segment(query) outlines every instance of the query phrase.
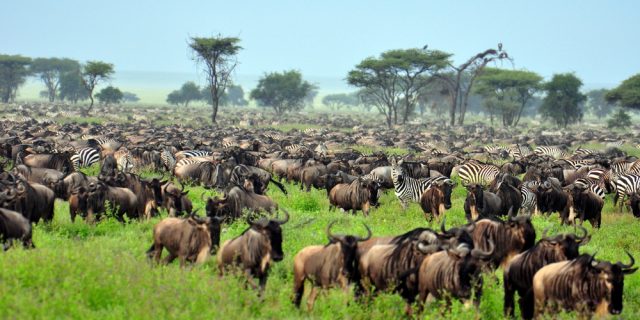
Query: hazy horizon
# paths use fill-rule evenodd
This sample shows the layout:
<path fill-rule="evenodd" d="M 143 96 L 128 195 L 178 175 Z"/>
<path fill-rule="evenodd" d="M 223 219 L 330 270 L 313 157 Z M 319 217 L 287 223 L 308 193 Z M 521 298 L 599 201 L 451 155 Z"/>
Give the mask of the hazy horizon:
<path fill-rule="evenodd" d="M 307 2 L 293 1 L 251 2 L 185 1 L 177 2 L 142 0 L 133 2 L 118 0 L 104 3 L 75 0 L 49 1 L 24 0 L 8 2 L 4 7 L 6 14 L 0 21 L 0 53 L 39 57 L 68 57 L 79 61 L 100 60 L 114 64 L 116 73 L 111 83 L 126 91 L 149 90 L 165 94 L 177 88 L 185 81 L 203 82 L 187 44 L 189 37 L 221 35 L 240 37 L 243 49 L 238 55 L 239 63 L 234 81 L 250 91 L 264 73 L 294 69 L 301 71 L 306 80 L 318 85 L 321 93 L 353 91 L 344 81 L 348 71 L 363 59 L 391 49 L 421 47 L 427 43 L 430 49 L 437 49 L 452 53 L 455 64 L 460 64 L 476 53 L 503 43 L 505 49 L 514 59 L 514 68 L 535 71 L 547 79 L 554 73 L 573 72 L 585 83 L 584 89 L 615 86 L 640 70 L 640 44 L 634 40 L 640 15 L 640 2 L 627 0 L 608 3 L 597 1 L 568 1 L 508 2 L 496 0 L 443 2 L 405 1 L 398 3 L 383 1 L 342 1 Z M 37 96 L 38 83 L 32 80 L 21 91 L 20 97 Z"/>

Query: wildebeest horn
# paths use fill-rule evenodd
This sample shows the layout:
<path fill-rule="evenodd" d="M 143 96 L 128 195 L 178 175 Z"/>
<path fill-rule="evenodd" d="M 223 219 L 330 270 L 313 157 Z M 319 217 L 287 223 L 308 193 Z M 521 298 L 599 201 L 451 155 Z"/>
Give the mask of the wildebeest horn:
<path fill-rule="evenodd" d="M 576 242 L 578 243 L 582 243 L 588 236 L 588 231 L 581 225 L 576 226 L 583 232 L 583 236 L 578 236 L 576 233 Z"/>
<path fill-rule="evenodd" d="M 435 252 L 439 249 L 439 246 L 437 244 L 425 245 L 423 241 L 420 241 L 417 246 L 417 249 L 422 253 L 426 255 L 431 254 Z"/>
<path fill-rule="evenodd" d="M 335 235 L 331 233 L 331 229 L 334 224 L 337 223 L 337 220 L 332 220 L 327 227 L 326 232 L 328 237 L 330 241 L 336 241 L 342 238 L 342 235 Z"/>
<path fill-rule="evenodd" d="M 357 236 L 355 237 L 357 241 L 366 241 L 370 239 L 372 235 L 372 232 L 369 227 L 365 224 L 363 224 L 367 230 L 367 236 L 364 238 L 359 237 Z"/>
<path fill-rule="evenodd" d="M 476 258 L 483 259 L 489 258 L 493 253 L 495 248 L 495 246 L 492 240 L 489 240 L 489 248 L 487 251 L 483 251 L 479 249 L 474 248 L 471 252 L 471 255 Z"/>
<path fill-rule="evenodd" d="M 631 260 L 629 264 L 625 265 L 626 264 L 622 264 L 622 262 L 618 262 L 618 264 L 623 270 L 628 269 L 629 269 L 635 264 L 635 260 L 633 256 L 625 249 L 625 253 L 629 256 L 630 260 Z"/>
<path fill-rule="evenodd" d="M 276 222 L 281 225 L 286 223 L 286 221 L 287 223 L 289 219 L 289 215 L 288 212 L 284 209 L 281 210 L 285 213 L 285 218 L 284 220 L 274 219 L 275 221 Z"/>

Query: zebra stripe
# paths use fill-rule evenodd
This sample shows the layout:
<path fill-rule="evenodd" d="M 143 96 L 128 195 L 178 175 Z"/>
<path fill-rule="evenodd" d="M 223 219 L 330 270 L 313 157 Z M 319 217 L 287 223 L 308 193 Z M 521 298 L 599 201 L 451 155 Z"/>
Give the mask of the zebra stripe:
<path fill-rule="evenodd" d="M 439 177 L 418 179 L 412 178 L 405 174 L 404 170 L 401 166 L 392 163 L 391 170 L 391 174 L 396 196 L 401 203 L 402 207 L 406 210 L 409 202 L 418 202 L 422 194 L 428 189 L 429 189 L 434 182 L 443 180 L 451 180 L 446 177 L 441 176 Z"/>
<path fill-rule="evenodd" d="M 550 156 L 556 159 L 562 158 L 566 157 L 567 154 L 560 147 L 556 146 L 539 146 L 534 149 L 534 153 L 537 155 L 545 155 Z"/>
<path fill-rule="evenodd" d="M 160 157 L 161 157 L 161 161 L 163 165 L 167 171 L 171 172 L 176 165 L 176 161 L 172 153 L 169 151 L 165 149 L 166 150 L 163 150 Z"/>
<path fill-rule="evenodd" d="M 540 182 L 536 181 L 530 181 L 523 183 L 520 190 L 522 198 L 522 202 L 521 207 L 523 214 L 533 214 L 537 212 L 537 196 L 534 190 L 540 186 Z"/>
<path fill-rule="evenodd" d="M 622 207 L 625 197 L 640 190 L 640 176 L 632 174 L 620 174 L 615 182 L 616 190 L 616 194 L 614 197 L 614 204 L 618 205 Z"/>
<path fill-rule="evenodd" d="M 212 152 L 203 150 L 185 150 L 187 151 L 182 151 L 181 153 L 184 158 L 201 157 L 207 157 L 212 155 Z"/>
<path fill-rule="evenodd" d="M 578 179 L 573 183 L 576 185 L 580 185 L 584 188 L 589 188 L 589 190 L 599 197 L 604 200 L 606 192 L 603 188 L 596 184 L 592 181 L 588 179 L 582 178 Z"/>
<path fill-rule="evenodd" d="M 496 165 L 483 164 L 476 162 L 468 162 L 460 166 L 458 170 L 458 174 L 460 178 L 463 185 L 476 184 L 487 185 L 493 182 L 493 180 L 500 174 L 500 170 Z"/>
<path fill-rule="evenodd" d="M 100 160 L 100 154 L 98 150 L 90 147 L 86 147 L 79 150 L 78 152 L 71 156 L 70 160 L 72 161 L 75 171 L 77 171 L 82 167 L 87 167 L 92 165 Z"/>

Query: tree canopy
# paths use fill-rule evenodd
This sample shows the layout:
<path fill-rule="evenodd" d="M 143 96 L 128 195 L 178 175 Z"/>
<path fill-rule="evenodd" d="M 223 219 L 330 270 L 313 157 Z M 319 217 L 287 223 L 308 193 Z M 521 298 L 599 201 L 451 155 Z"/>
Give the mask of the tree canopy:
<path fill-rule="evenodd" d="M 514 70 L 490 68 L 486 68 L 478 77 L 475 92 L 482 96 L 484 99 L 485 108 L 492 114 L 496 112 L 502 115 L 502 124 L 505 126 L 517 126 L 525 108 L 533 96 L 541 87 L 542 77 L 534 72 L 519 70 Z"/>
<path fill-rule="evenodd" d="M 570 124 L 575 123 L 581 120 L 583 115 L 582 104 L 586 100 L 586 96 L 580 92 L 580 88 L 583 82 L 572 73 L 566 73 L 562 74 L 554 74 L 551 80 L 543 86 L 547 94 L 540 108 L 540 112 L 545 118 L 550 120 L 560 127 L 565 127 Z"/>
<path fill-rule="evenodd" d="M 80 71 L 79 67 L 78 69 L 68 72 L 63 74 L 60 79 L 59 92 L 59 98 L 64 101 L 66 100 L 71 102 L 75 104 L 80 100 L 85 100 L 89 98 L 88 93 L 84 85 Z"/>
<path fill-rule="evenodd" d="M 614 103 L 607 101 L 605 97 L 610 90 L 604 89 L 595 89 L 597 90 L 592 90 L 586 93 L 587 99 L 586 105 L 586 109 L 596 116 L 600 118 L 604 117 L 608 115 L 612 112 L 614 107 Z"/>
<path fill-rule="evenodd" d="M 355 106 L 359 105 L 360 101 L 357 94 L 353 93 L 339 93 L 337 94 L 331 94 L 324 96 L 322 100 L 322 104 L 328 107 L 332 110 L 339 110 L 345 107 L 349 108 Z"/>
<path fill-rule="evenodd" d="M 625 80 L 617 87 L 613 89 L 606 94 L 606 100 L 615 103 L 619 103 L 623 107 L 635 109 L 640 109 L 640 74 L 637 74 Z"/>
<path fill-rule="evenodd" d="M 244 96 L 244 92 L 243 88 L 239 85 L 230 84 L 227 87 L 222 97 L 221 101 L 221 105 L 228 106 L 247 106 L 248 102 Z"/>
<path fill-rule="evenodd" d="M 23 84 L 24 84 L 29 73 L 28 67 L 31 62 L 30 58 L 17 55 L 0 55 L 0 101 L 5 102 L 9 102 L 14 100 L 16 96 L 18 88 Z"/>
<path fill-rule="evenodd" d="M 202 97 L 199 86 L 197 86 L 194 82 L 190 81 L 183 84 L 180 89 L 175 91 L 171 92 L 167 98 L 168 103 L 177 105 L 182 104 L 187 108 L 190 102 L 200 100 Z"/>
<path fill-rule="evenodd" d="M 220 102 L 225 90 L 231 79 L 231 75 L 237 64 L 236 54 L 243 48 L 238 45 L 241 39 L 233 37 L 225 37 L 218 35 L 219 36 L 209 38 L 195 37 L 191 38 L 189 45 L 196 55 L 195 60 L 204 64 L 204 72 L 207 76 L 208 86 L 210 92 L 212 109 L 212 123 L 215 123 Z"/>
<path fill-rule="evenodd" d="M 275 72 L 264 75 L 260 80 L 256 88 L 251 91 L 250 98 L 256 100 L 259 106 L 266 107 L 272 107 L 278 115 L 291 111 L 299 110 L 304 107 L 306 98 L 315 87 L 315 86 L 308 82 L 302 79 L 302 75 L 299 71 L 293 70 L 281 72 Z"/>
<path fill-rule="evenodd" d="M 82 68 L 81 76 L 83 84 L 88 93 L 88 96 L 90 100 L 90 107 L 82 112 L 88 114 L 93 107 L 94 102 L 93 93 L 96 86 L 101 82 L 108 80 L 115 73 L 113 64 L 103 62 L 99 61 L 88 61 Z"/>
<path fill-rule="evenodd" d="M 64 58 L 35 58 L 30 65 L 30 72 L 41 80 L 45 85 L 47 89 L 49 102 L 54 102 L 57 95 L 58 95 L 58 91 L 62 78 L 65 74 L 79 69 L 80 67 L 79 63 L 75 60 Z"/>
<path fill-rule="evenodd" d="M 419 91 L 428 84 L 430 80 L 429 76 L 448 66 L 450 54 L 440 51 L 430 51 L 419 49 L 399 49 L 383 52 L 379 58 L 371 57 L 365 59 L 348 73 L 347 80 L 349 84 L 362 89 L 360 94 L 368 102 L 373 104 L 381 114 L 385 115 L 387 124 L 390 128 L 394 124 L 405 123 L 414 111 L 419 98 Z"/>
<path fill-rule="evenodd" d="M 122 102 L 124 97 L 123 93 L 119 89 L 112 86 L 108 86 L 95 95 L 101 104 L 107 105 L 112 104 L 118 104 Z"/>

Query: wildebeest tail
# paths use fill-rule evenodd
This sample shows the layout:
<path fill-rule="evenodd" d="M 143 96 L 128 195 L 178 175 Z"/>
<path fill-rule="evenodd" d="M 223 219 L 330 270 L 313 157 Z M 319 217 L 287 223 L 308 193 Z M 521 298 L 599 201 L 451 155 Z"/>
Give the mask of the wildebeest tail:
<path fill-rule="evenodd" d="M 285 194 L 287 194 L 287 192 L 283 184 L 274 180 L 273 178 L 270 178 L 270 182 L 271 182 L 280 188 L 281 191 Z"/>

